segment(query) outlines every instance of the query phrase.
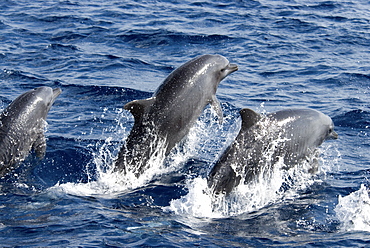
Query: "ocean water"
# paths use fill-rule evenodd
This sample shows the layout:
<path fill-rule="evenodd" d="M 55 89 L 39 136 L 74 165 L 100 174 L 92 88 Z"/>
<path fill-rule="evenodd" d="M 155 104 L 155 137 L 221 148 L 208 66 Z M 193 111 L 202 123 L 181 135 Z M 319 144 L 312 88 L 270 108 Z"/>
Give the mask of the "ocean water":
<path fill-rule="evenodd" d="M 38 161 L 32 153 L 13 174 L 1 179 L 0 206 L 0 243 L 2 247 L 308 247 L 365 247 L 370 245 L 369 153 L 370 99 L 370 5 L 368 1 L 300 1 L 290 0 L 186 1 L 40 0 L 1 0 L 0 8 L 0 110 L 4 108 L 21 93 L 39 86 L 60 87 L 63 91 L 54 104 L 47 118 L 47 151 L 44 159 Z M 222 81 L 217 91 L 224 113 L 224 122 L 220 126 L 214 112 L 208 107 L 185 139 L 163 163 L 157 163 L 138 180 L 112 172 L 112 162 L 132 127 L 134 118 L 122 106 L 131 100 L 149 98 L 170 72 L 187 61 L 201 54 L 220 54 L 239 66 L 239 70 Z M 239 188 L 228 198 L 212 199 L 205 192 L 206 176 L 221 153 L 234 139 L 240 127 L 239 110 L 245 106 L 263 114 L 286 108 L 306 107 L 319 110 L 333 118 L 340 139 L 325 142 L 321 147 L 320 167 L 316 175 L 306 173 L 301 165 L 288 171 L 273 171 L 271 180 Z"/>

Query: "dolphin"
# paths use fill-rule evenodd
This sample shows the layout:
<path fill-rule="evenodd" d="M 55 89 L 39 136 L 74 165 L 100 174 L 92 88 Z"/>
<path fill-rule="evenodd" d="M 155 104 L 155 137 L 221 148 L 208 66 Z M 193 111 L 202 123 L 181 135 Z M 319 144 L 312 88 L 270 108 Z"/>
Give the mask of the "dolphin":
<path fill-rule="evenodd" d="M 61 92 L 59 88 L 53 89 L 45 86 L 37 88 L 31 90 L 18 96 L 0 115 L 0 176 L 4 176 L 9 172 L 17 167 L 19 163 L 23 161 L 32 149 L 34 149 L 37 156 L 41 159 L 44 155 L 46 150 L 46 142 L 44 134 L 44 130 L 46 121 L 46 117 L 52 105 Z"/>
<path fill-rule="evenodd" d="M 227 194 L 243 180 L 245 184 L 253 180 L 264 171 L 269 170 L 282 158 L 286 169 L 290 168 L 307 158 L 316 151 L 319 146 L 326 140 L 331 139 L 337 139 L 338 135 L 334 130 L 334 125 L 332 119 L 328 116 L 318 111 L 311 109 L 290 109 L 278 111 L 264 116 L 257 113 L 250 109 L 245 108 L 240 111 L 242 122 L 240 131 L 232 144 L 225 150 L 209 173 L 207 180 L 208 186 L 211 190 L 211 192 L 216 194 L 223 193 Z"/>
<path fill-rule="evenodd" d="M 123 109 L 129 110 L 134 117 L 134 125 L 119 153 L 115 163 L 115 170 L 125 173 L 129 171 L 134 173 L 138 177 L 148 166 L 148 162 L 150 158 L 157 157 L 161 154 L 168 155 L 172 148 L 188 134 L 189 130 L 203 111 L 206 105 L 210 104 L 217 114 L 220 121 L 222 121 L 223 113 L 219 102 L 215 95 L 219 83 L 228 75 L 238 69 L 237 65 L 229 63 L 227 59 L 220 55 L 202 55 L 187 62 L 172 72 L 162 83 L 151 98 L 140 100 L 135 100 L 126 104 Z"/>

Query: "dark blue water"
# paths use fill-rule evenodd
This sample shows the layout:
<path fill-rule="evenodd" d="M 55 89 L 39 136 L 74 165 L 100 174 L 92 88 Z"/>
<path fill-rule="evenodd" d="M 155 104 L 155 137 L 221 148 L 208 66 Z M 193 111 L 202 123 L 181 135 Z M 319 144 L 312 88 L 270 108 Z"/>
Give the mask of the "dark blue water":
<path fill-rule="evenodd" d="M 370 84 L 370 4 L 366 1 L 219 1 L 123 1 L 1 0 L 0 8 L 0 109 L 4 108 L 21 93 L 39 86 L 60 87 L 63 91 L 48 114 L 46 157 L 39 162 L 32 153 L 12 175 L 2 179 L 0 199 L 0 245 L 6 247 L 192 247 L 261 247 L 265 246 L 304 247 L 370 246 L 370 200 L 368 195 L 370 164 L 369 144 L 370 108 L 369 100 Z M 237 134 L 240 122 L 237 110 L 246 106 L 260 112 L 270 112 L 291 107 L 307 107 L 317 109 L 333 118 L 340 139 L 323 143 L 319 172 L 313 176 L 296 170 L 289 175 L 276 175 L 275 180 L 245 191 L 226 201 L 221 209 L 213 209 L 203 191 L 206 176 L 216 159 Z M 133 117 L 122 108 L 130 100 L 148 98 L 172 70 L 194 57 L 203 54 L 221 54 L 240 67 L 238 71 L 228 76 L 220 85 L 217 93 L 226 117 L 223 126 L 219 125 L 213 112 L 208 107 L 183 144 L 175 150 L 162 166 L 152 171 L 141 181 L 111 173 L 111 164 L 133 124 Z"/>

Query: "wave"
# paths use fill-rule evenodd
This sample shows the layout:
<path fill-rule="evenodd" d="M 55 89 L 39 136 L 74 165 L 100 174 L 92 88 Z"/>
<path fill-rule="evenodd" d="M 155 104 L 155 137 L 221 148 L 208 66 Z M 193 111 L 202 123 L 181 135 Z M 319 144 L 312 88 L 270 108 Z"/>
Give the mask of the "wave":
<path fill-rule="evenodd" d="M 145 47 L 148 46 L 171 45 L 179 46 L 181 44 L 201 44 L 208 43 L 210 44 L 222 42 L 227 42 L 232 39 L 231 37 L 224 35 L 215 34 L 211 35 L 203 35 L 189 34 L 160 29 L 154 30 L 130 30 L 124 33 L 116 36 L 121 38 L 124 42 L 128 42 L 136 44 L 135 46 Z"/>
<path fill-rule="evenodd" d="M 278 29 L 284 28 L 284 30 L 286 29 L 291 30 L 297 33 L 304 33 L 304 34 L 316 32 L 320 30 L 321 29 L 318 25 L 314 24 L 316 23 L 304 21 L 296 18 L 291 18 L 283 17 L 283 18 L 277 21 L 275 21 L 275 25 L 274 27 Z"/>
<path fill-rule="evenodd" d="M 6 68 L 0 71 L 0 80 L 8 81 L 27 82 L 31 82 L 36 83 L 45 82 L 49 81 L 49 80 L 39 75 L 34 74 L 19 70 L 7 69 Z"/>
<path fill-rule="evenodd" d="M 108 86 L 90 85 L 68 84 L 64 83 L 56 82 L 69 96 L 84 96 L 84 99 L 90 99 L 92 103 L 96 102 L 96 101 L 100 102 L 104 99 L 108 99 L 113 102 L 118 102 L 122 103 L 130 100 L 148 98 L 153 94 L 150 92 L 142 91 L 140 90 L 123 87 Z"/>
<path fill-rule="evenodd" d="M 79 40 L 83 39 L 87 37 L 87 35 L 82 34 L 70 31 L 62 31 L 58 33 L 53 35 L 50 39 L 52 41 L 61 41 L 66 43 L 69 42 L 77 40 Z"/>
<path fill-rule="evenodd" d="M 334 117 L 333 120 L 336 126 L 363 129 L 368 129 L 370 126 L 370 112 L 365 110 L 357 109 L 358 110 L 353 110 L 340 115 Z"/>
<path fill-rule="evenodd" d="M 365 231 L 370 232 L 370 203 L 369 190 L 365 185 L 361 185 L 360 189 L 345 196 L 339 196 L 338 203 L 334 209 L 336 216 L 340 221 L 342 230 L 346 232 L 353 231 Z"/>
<path fill-rule="evenodd" d="M 79 48 L 77 46 L 73 45 L 68 45 L 56 43 L 53 43 L 46 46 L 46 49 L 50 49 L 54 51 L 66 52 L 68 53 L 72 52 L 79 51 Z"/>

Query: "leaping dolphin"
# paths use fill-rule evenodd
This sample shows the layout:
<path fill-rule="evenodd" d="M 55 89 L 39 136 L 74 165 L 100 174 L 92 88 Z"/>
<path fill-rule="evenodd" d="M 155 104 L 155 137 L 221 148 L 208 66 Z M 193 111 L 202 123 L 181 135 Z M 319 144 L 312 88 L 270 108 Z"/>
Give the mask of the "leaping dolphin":
<path fill-rule="evenodd" d="M 19 163 L 24 160 L 32 149 L 34 149 L 38 157 L 43 157 L 46 150 L 46 144 L 44 132 L 46 117 L 52 105 L 61 92 L 59 88 L 53 89 L 49 87 L 40 87 L 22 94 L 15 99 L 0 115 L 0 176 L 3 176 L 13 169 L 15 169 Z"/>
<path fill-rule="evenodd" d="M 135 100 L 126 104 L 124 108 L 132 113 L 135 120 L 134 125 L 124 145 L 122 146 L 115 164 L 115 169 L 124 173 L 131 171 L 138 177 L 148 165 L 148 161 L 152 156 L 156 156 L 162 152 L 166 155 L 170 152 L 172 148 L 188 134 L 189 130 L 203 111 L 206 105 L 210 104 L 217 114 L 220 121 L 222 121 L 223 113 L 219 102 L 216 97 L 216 91 L 219 84 L 226 76 L 238 69 L 237 65 L 231 64 L 225 57 L 218 55 L 204 55 L 192 59 L 175 70 L 169 75 L 159 87 L 152 97 L 144 100 Z"/>
<path fill-rule="evenodd" d="M 224 152 L 214 166 L 207 178 L 209 187 L 213 193 L 229 193 L 243 180 L 245 184 L 256 178 L 264 169 L 271 170 L 271 167 L 281 158 L 283 158 L 284 165 L 289 168 L 297 164 L 311 154 L 327 139 L 336 139 L 338 136 L 334 129 L 334 124 L 330 117 L 318 111 L 310 109 L 289 109 L 280 111 L 263 116 L 249 109 L 242 109 L 240 113 L 242 120 L 241 130 L 232 144 Z"/>

